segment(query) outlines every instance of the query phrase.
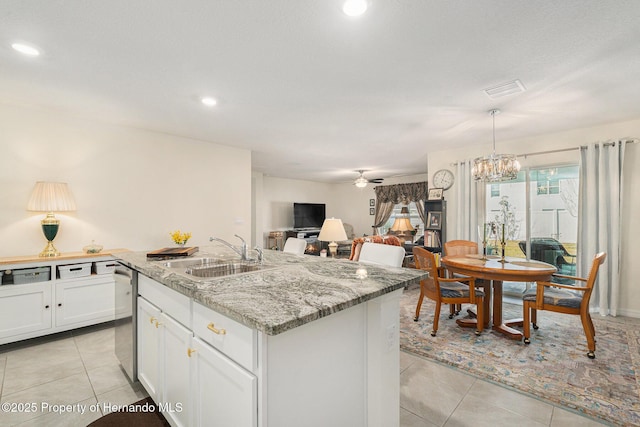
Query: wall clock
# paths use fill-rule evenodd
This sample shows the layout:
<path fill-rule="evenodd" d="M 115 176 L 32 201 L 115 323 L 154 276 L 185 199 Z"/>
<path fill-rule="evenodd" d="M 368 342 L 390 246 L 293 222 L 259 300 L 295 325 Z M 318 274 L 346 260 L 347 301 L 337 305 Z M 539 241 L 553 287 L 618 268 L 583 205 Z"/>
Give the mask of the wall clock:
<path fill-rule="evenodd" d="M 435 172 L 433 176 L 433 180 L 432 182 L 433 186 L 439 188 L 443 188 L 443 190 L 448 190 L 453 184 L 455 179 L 453 174 L 450 170 L 442 169 Z"/>

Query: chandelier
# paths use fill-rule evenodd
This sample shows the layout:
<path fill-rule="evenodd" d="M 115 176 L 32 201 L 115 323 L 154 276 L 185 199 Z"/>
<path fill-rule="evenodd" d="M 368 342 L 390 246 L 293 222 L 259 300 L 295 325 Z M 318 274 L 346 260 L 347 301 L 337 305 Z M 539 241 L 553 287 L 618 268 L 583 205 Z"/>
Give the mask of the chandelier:
<path fill-rule="evenodd" d="M 500 113 L 500 109 L 493 109 L 489 111 L 493 119 L 493 151 L 491 155 L 475 158 L 472 170 L 472 175 L 476 181 L 495 182 L 512 180 L 516 178 L 520 169 L 520 165 L 515 155 L 509 154 L 496 154 L 495 149 L 495 115 Z"/>

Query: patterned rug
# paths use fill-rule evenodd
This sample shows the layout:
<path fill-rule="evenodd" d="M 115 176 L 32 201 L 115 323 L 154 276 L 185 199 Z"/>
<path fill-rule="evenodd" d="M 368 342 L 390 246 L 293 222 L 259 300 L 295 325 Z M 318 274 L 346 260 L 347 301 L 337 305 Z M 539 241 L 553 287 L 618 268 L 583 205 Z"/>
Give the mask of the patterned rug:
<path fill-rule="evenodd" d="M 478 377 L 495 382 L 617 425 L 640 426 L 640 367 L 640 319 L 593 317 L 596 333 L 596 360 L 587 359 L 586 341 L 579 317 L 543 311 L 538 313 L 538 331 L 532 328 L 531 345 L 509 339 L 498 332 L 485 330 L 478 338 L 474 333 L 474 329 L 457 327 L 454 319 L 448 319 L 449 307 L 443 304 L 437 337 L 431 337 L 435 304 L 425 297 L 418 322 L 413 321 L 420 287 L 412 287 L 405 291 L 401 301 L 400 344 L 403 350 L 456 367 Z M 522 306 L 504 303 L 503 307 L 505 318 L 522 317 Z"/>

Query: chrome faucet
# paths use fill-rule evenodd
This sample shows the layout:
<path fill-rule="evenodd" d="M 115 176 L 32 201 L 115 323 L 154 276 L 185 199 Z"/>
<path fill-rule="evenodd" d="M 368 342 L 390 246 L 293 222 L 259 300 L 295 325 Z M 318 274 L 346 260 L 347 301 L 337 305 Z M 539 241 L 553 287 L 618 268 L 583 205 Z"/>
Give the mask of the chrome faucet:
<path fill-rule="evenodd" d="M 222 239 L 215 237 L 210 237 L 210 241 L 217 241 L 227 246 L 236 252 L 240 256 L 243 261 L 248 261 L 248 251 L 246 242 L 243 238 L 236 234 L 234 236 L 240 239 L 242 243 L 240 247 L 237 247 L 226 241 Z"/>
<path fill-rule="evenodd" d="M 257 260 L 261 265 L 263 261 L 263 249 L 258 246 L 257 246 L 253 249 L 257 252 L 258 256 Z"/>

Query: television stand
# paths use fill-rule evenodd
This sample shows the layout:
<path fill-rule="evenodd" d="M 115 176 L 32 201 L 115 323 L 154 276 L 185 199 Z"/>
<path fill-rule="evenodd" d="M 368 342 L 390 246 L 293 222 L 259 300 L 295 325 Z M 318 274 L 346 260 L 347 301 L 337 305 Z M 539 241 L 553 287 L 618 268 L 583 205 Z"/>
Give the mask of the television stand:
<path fill-rule="evenodd" d="M 320 232 L 320 228 L 304 228 L 302 229 L 297 229 L 289 230 L 285 231 L 286 238 L 293 237 L 308 239 L 309 238 L 317 238 Z"/>

